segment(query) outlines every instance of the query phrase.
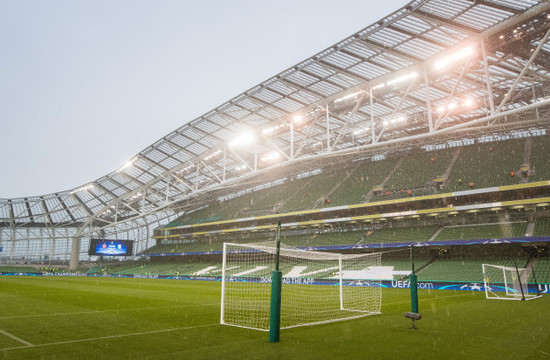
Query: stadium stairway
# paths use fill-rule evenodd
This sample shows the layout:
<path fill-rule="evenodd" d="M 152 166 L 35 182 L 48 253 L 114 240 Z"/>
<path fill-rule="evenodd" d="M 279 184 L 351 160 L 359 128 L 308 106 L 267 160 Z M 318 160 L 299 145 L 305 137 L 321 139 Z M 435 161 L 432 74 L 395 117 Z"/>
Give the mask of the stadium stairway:
<path fill-rule="evenodd" d="M 347 185 L 347 180 L 353 175 L 354 175 L 356 170 L 359 168 L 360 164 L 356 165 L 351 171 L 347 171 L 345 177 L 340 181 L 335 183 L 337 184 L 331 188 L 326 194 L 326 198 L 330 199 L 333 193 L 343 185 Z M 322 201 L 323 199 L 322 198 L 317 200 L 317 201 L 312 209 L 316 208 L 317 205 L 322 205 Z M 319 203 L 319 200 L 321 200 L 321 203 Z"/>
<path fill-rule="evenodd" d="M 442 189 L 444 189 L 448 186 L 450 178 L 450 174 L 454 166 L 454 165 L 459 157 L 462 149 L 462 147 L 458 147 L 452 157 L 443 176 L 445 179 L 441 186 Z"/>
<path fill-rule="evenodd" d="M 392 176 L 398 169 L 401 165 L 405 158 L 401 158 L 397 163 L 390 173 L 387 176 L 380 184 L 379 187 L 384 188 L 385 184 L 389 181 Z M 365 199 L 365 202 L 369 202 L 372 198 L 374 195 L 374 188 L 370 190 Z"/>

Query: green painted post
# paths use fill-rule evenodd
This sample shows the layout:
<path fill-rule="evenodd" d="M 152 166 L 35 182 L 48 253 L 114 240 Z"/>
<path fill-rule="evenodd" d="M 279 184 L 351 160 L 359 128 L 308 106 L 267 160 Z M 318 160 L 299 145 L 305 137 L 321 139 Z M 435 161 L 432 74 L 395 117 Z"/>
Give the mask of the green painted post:
<path fill-rule="evenodd" d="M 411 304 L 411 312 L 416 313 L 418 313 L 418 300 L 417 275 L 415 274 L 414 259 L 414 246 L 411 246 L 411 269 L 410 282 Z"/>
<path fill-rule="evenodd" d="M 281 308 L 281 301 L 282 279 L 282 272 L 278 271 L 272 271 L 271 303 L 270 323 L 269 336 L 269 342 L 279 342 L 280 338 L 280 330 Z"/>
<path fill-rule="evenodd" d="M 281 221 L 279 221 L 277 227 L 276 240 L 277 246 L 275 260 L 275 269 L 272 273 L 271 296 L 270 326 L 269 331 L 269 342 L 279 342 L 280 338 L 281 303 L 282 283 L 282 273 L 279 269 L 280 245 L 280 237 Z"/>
<path fill-rule="evenodd" d="M 418 313 L 418 302 L 417 281 L 417 275 L 415 274 L 411 274 L 410 277 L 410 283 L 411 303 L 411 311 L 414 313 Z"/>

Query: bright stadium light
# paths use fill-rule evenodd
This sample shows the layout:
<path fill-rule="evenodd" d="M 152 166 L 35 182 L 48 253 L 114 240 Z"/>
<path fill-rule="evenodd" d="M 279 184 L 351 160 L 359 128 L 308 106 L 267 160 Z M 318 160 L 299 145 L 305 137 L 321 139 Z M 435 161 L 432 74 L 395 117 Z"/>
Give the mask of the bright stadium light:
<path fill-rule="evenodd" d="M 437 70 L 443 69 L 452 63 L 459 61 L 472 56 L 474 51 L 472 47 L 468 46 L 446 57 L 439 60 L 434 64 L 434 68 Z"/>
<path fill-rule="evenodd" d="M 343 97 L 336 100 L 334 101 L 336 102 L 340 102 L 354 97 L 360 94 L 362 92 L 360 91 L 344 96 Z"/>
<path fill-rule="evenodd" d="M 387 82 L 386 83 L 388 86 L 400 83 L 411 80 L 415 79 L 418 75 L 418 73 L 416 72 L 411 72 L 413 73 L 406 74 L 398 77 Z"/>
<path fill-rule="evenodd" d="M 255 135 L 251 132 L 246 132 L 237 137 L 236 139 L 229 143 L 229 147 L 244 146 L 250 144 L 255 140 Z"/>
<path fill-rule="evenodd" d="M 262 130 L 262 132 L 264 135 L 268 135 L 280 129 L 285 127 L 287 125 L 283 123 L 280 124 L 269 128 L 267 128 Z"/>
<path fill-rule="evenodd" d="M 94 186 L 94 184 L 87 184 L 71 191 L 70 194 L 74 194 L 78 192 L 88 190 L 93 188 Z"/>
<path fill-rule="evenodd" d="M 368 127 L 364 127 L 366 128 L 361 128 L 354 131 L 354 135 L 358 135 L 368 131 L 371 129 Z"/>
<path fill-rule="evenodd" d="M 403 122 L 407 119 L 406 118 L 405 116 L 400 116 L 395 118 L 389 121 L 392 123 L 398 123 Z"/>
<path fill-rule="evenodd" d="M 119 172 L 124 170 L 130 167 L 134 164 L 137 159 L 138 158 L 134 158 L 130 160 L 118 170 Z"/>
<path fill-rule="evenodd" d="M 281 157 L 280 153 L 276 151 L 273 151 L 269 153 L 261 158 L 262 161 L 272 161 L 277 160 Z"/>
<path fill-rule="evenodd" d="M 460 100 L 451 102 L 445 106 L 441 105 L 436 108 L 436 112 L 441 113 L 448 112 L 446 111 L 451 112 L 457 110 L 458 108 L 467 109 L 473 108 L 475 105 L 475 100 L 469 97 L 467 97 Z"/>

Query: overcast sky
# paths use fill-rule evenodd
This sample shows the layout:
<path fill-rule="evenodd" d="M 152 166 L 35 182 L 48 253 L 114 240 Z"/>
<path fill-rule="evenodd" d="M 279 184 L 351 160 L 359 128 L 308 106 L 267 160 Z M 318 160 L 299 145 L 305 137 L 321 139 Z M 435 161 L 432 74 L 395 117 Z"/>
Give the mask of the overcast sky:
<path fill-rule="evenodd" d="M 233 0 L 89 0 L 0 0 L 0 198 L 8 198 L 41 195 L 75 188 L 118 169 L 136 154 L 163 136 L 265 80 L 351 35 L 405 5 L 407 0 L 368 1 L 364 0 L 279 0 L 275 1 Z"/>

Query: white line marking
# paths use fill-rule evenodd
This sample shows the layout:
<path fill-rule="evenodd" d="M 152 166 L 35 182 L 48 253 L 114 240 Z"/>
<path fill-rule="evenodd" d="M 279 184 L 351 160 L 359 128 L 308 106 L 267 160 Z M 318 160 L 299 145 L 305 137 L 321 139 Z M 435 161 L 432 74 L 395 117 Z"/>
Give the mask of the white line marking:
<path fill-rule="evenodd" d="M 27 347 L 32 346 L 33 346 L 33 344 L 22 339 L 13 335 L 2 330 L 0 330 L 0 333 L 5 335 L 6 336 L 11 338 L 26 345 Z"/>
<path fill-rule="evenodd" d="M 35 317 L 59 316 L 76 315 L 92 314 L 103 313 L 110 313 L 122 311 L 134 311 L 149 310 L 162 309 L 179 308 L 192 307 L 209 306 L 220 305 L 219 301 L 218 303 L 187 305 L 176 306 L 156 307 L 130 308 L 118 309 L 105 310 L 83 311 L 79 312 L 57 313 L 29 314 L 30 315 L 0 316 L 0 319 L 30 318 Z"/>
<path fill-rule="evenodd" d="M 436 296 L 438 297 L 423 299 L 426 301 L 430 300 L 434 301 L 435 300 L 439 300 L 444 298 L 457 297 L 462 296 L 471 295 L 469 292 L 464 294 L 459 294 L 443 296 Z M 382 306 L 396 305 L 399 304 L 410 303 L 410 300 L 406 300 L 408 301 L 395 302 L 389 303 L 382 303 Z"/>
<path fill-rule="evenodd" d="M 539 349 L 538 351 L 549 356 L 550 356 L 550 353 L 548 353 Z"/>
<path fill-rule="evenodd" d="M 219 322 L 214 324 L 209 324 L 193 326 L 166 329 L 156 330 L 144 332 L 125 334 L 107 336 L 92 338 L 72 340 L 40 344 L 35 345 L 25 342 L 25 343 L 29 345 L 22 347 L 16 347 L 0 349 L 0 351 L 6 351 L 22 349 L 40 347 L 41 347 L 70 344 L 82 342 L 94 341 L 98 340 L 113 339 L 127 337 L 145 335 L 183 330 L 187 330 L 207 327 L 216 326 L 220 326 Z"/>

